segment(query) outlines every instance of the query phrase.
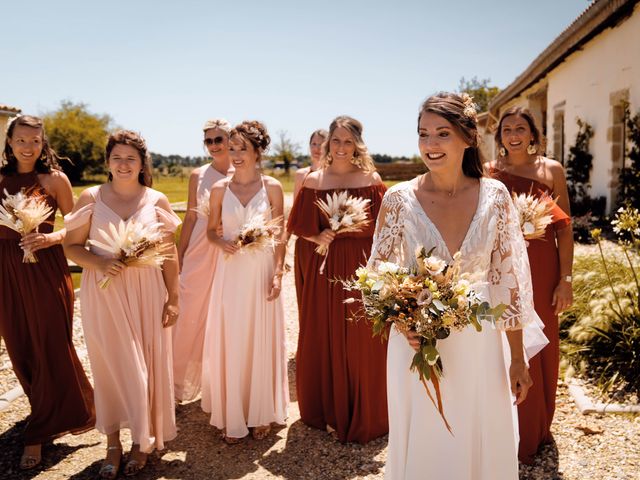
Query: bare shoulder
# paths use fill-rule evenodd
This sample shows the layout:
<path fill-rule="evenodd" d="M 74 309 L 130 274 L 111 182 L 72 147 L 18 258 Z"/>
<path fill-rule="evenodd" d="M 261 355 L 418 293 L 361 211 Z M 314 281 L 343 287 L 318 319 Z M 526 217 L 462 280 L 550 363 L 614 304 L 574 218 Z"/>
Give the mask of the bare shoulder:
<path fill-rule="evenodd" d="M 55 188 L 63 188 L 67 187 L 71 188 L 71 184 L 68 178 L 64 172 L 60 170 L 52 170 L 49 177 L 52 185 Z"/>
<path fill-rule="evenodd" d="M 264 181 L 266 189 L 269 191 L 278 192 L 283 192 L 283 188 L 281 182 L 274 178 L 270 176 L 263 176 Z"/>
<path fill-rule="evenodd" d="M 322 176 L 321 178 L 321 170 L 317 170 L 308 174 L 305 181 L 305 186 L 309 187 L 310 188 L 319 188 Z"/>
<path fill-rule="evenodd" d="M 81 192 L 75 205 L 75 210 L 77 210 L 96 201 L 96 196 L 99 186 L 94 186 L 85 189 Z"/>
<path fill-rule="evenodd" d="M 155 205 L 168 211 L 172 211 L 171 205 L 169 201 L 167 196 L 163 193 L 157 190 L 153 189 L 151 189 L 154 193 L 156 197 L 156 200 Z"/>
<path fill-rule="evenodd" d="M 310 167 L 305 167 L 298 169 L 295 173 L 295 180 L 297 181 L 301 181 L 310 171 Z"/>
<path fill-rule="evenodd" d="M 227 186 L 229 181 L 229 177 L 225 177 L 215 182 L 212 186 L 210 192 L 211 197 L 219 196 L 223 194 Z"/>
<path fill-rule="evenodd" d="M 371 184 L 372 185 L 378 185 L 383 183 L 383 181 L 380 175 L 377 171 L 375 171 L 370 174 Z"/>
<path fill-rule="evenodd" d="M 548 157 L 542 157 L 542 160 L 544 163 L 545 170 L 549 172 L 553 176 L 554 181 L 559 180 L 564 180 L 566 175 L 564 166 L 556 160 L 547 158 Z"/>
<path fill-rule="evenodd" d="M 200 166 L 193 169 L 190 174 L 190 180 L 198 179 L 203 167 L 201 166 Z"/>

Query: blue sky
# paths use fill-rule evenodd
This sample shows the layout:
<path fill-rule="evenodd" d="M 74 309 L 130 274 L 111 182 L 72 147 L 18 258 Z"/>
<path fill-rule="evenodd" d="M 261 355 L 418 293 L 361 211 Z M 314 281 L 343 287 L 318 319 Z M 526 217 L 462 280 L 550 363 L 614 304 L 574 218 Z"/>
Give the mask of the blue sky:
<path fill-rule="evenodd" d="M 420 102 L 435 91 L 456 89 L 461 77 L 491 78 L 493 84 L 504 88 L 590 4 L 586 0 L 492 1 L 332 1 L 260 1 L 222 2 L 190 0 L 174 1 L 19 1 L 3 2 L 0 26 L 0 102 L 22 108 L 24 113 L 41 114 L 57 108 L 63 99 L 87 103 L 91 112 L 111 114 L 117 125 L 143 132 L 152 151 L 165 154 L 202 155 L 201 126 L 207 118 L 224 117 L 234 123 L 250 118 L 264 121 L 273 137 L 282 129 L 306 149 L 307 137 L 315 128 L 327 128 L 332 118 L 343 113 L 356 117 L 364 124 L 364 137 L 371 152 L 410 156 L 417 152 L 415 121 Z"/>

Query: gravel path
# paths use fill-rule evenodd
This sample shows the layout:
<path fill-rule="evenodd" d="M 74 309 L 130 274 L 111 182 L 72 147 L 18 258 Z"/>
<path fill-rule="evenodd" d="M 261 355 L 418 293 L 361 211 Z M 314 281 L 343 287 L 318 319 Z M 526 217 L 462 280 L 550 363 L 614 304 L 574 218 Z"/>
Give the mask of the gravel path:
<path fill-rule="evenodd" d="M 340 444 L 324 432 L 306 427 L 300 420 L 295 394 L 295 351 L 298 331 L 297 312 L 293 274 L 284 276 L 284 295 L 290 385 L 292 399 L 287 424 L 262 441 L 246 440 L 240 445 L 228 446 L 220 438 L 219 431 L 210 426 L 197 401 L 177 406 L 177 421 L 180 431 L 176 440 L 172 441 L 163 453 L 151 455 L 147 468 L 136 478 L 145 479 L 182 479 L 189 480 L 212 479 L 325 479 L 329 480 L 356 479 L 382 479 L 387 447 L 386 436 L 365 446 Z M 556 418 L 553 430 L 556 443 L 544 448 L 533 467 L 521 467 L 520 480 L 573 480 L 594 479 L 603 480 L 640 479 L 640 416 L 622 415 L 599 415 L 581 416 L 568 395 L 566 386 L 560 383 Z M 45 447 L 42 468 L 26 473 L 18 472 L 16 467 L 22 448 L 19 433 L 29 408 L 24 395 L 0 414 L 0 479 L 88 479 L 96 477 L 106 446 L 104 437 L 94 430 L 79 436 L 65 436 Z M 0 394 L 17 383 L 10 369 L 6 352 L 0 351 Z M 85 351 L 78 311 L 73 334 L 80 355 Z M 127 432 L 123 431 L 125 449 L 130 443 Z M 289 252 L 288 261 L 293 263 Z M 85 368 L 90 371 L 85 359 Z"/>

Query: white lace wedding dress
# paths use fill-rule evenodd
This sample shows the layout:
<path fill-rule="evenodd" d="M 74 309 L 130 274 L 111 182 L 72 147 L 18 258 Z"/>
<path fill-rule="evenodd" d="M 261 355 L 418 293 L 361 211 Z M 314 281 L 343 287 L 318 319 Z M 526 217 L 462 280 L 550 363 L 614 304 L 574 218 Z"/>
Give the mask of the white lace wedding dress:
<path fill-rule="evenodd" d="M 500 303 L 510 305 L 504 315 L 493 324 L 484 321 L 481 334 L 472 328 L 450 335 L 448 339 L 437 341 L 445 373 L 440 384 L 445 415 L 454 433 L 449 433 L 438 411 L 428 397 L 417 373 L 409 370 L 414 352 L 403 335 L 392 328 L 388 347 L 387 374 L 390 432 L 385 479 L 390 480 L 518 480 L 517 443 L 517 414 L 510 391 L 508 373 L 509 353 L 504 330 L 524 327 L 525 347 L 529 359 L 548 342 L 541 329 L 542 323 L 533 310 L 532 288 L 526 248 L 508 191 L 501 182 L 485 178 L 480 181 L 478 206 L 461 247 L 461 270 L 472 275 L 475 290 L 494 306 Z M 414 193 L 417 184 L 414 180 L 396 185 L 386 193 L 379 216 L 369 266 L 381 261 L 397 262 L 404 266 L 415 265 L 415 249 L 421 245 L 449 263 L 453 257 L 437 229 L 423 210 Z"/>

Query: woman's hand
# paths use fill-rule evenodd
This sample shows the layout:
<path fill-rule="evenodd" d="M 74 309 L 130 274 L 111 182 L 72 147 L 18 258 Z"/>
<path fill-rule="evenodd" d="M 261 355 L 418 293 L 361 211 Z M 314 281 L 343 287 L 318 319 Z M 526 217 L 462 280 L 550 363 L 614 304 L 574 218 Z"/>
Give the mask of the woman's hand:
<path fill-rule="evenodd" d="M 527 396 L 529 390 L 533 383 L 529 374 L 529 370 L 524 360 L 512 360 L 509 371 L 511 387 L 511 390 L 516 399 L 513 405 L 518 405 L 522 403 Z"/>
<path fill-rule="evenodd" d="M 162 317 L 162 326 L 165 328 L 173 326 L 176 322 L 178 318 L 179 313 L 178 300 L 177 298 L 169 298 L 165 303 L 163 308 Z"/>
<path fill-rule="evenodd" d="M 555 307 L 554 313 L 558 315 L 571 306 L 573 302 L 572 284 L 564 280 L 560 280 L 560 281 L 554 291 L 552 299 L 552 303 Z"/>
<path fill-rule="evenodd" d="M 330 229 L 325 229 L 317 235 L 308 238 L 315 243 L 321 246 L 329 246 L 335 238 L 336 234 L 337 233 Z"/>
<path fill-rule="evenodd" d="M 416 334 L 416 333 L 412 331 L 409 331 L 404 333 L 405 336 L 410 346 L 417 352 L 420 350 L 421 344 L 421 337 Z"/>
<path fill-rule="evenodd" d="M 58 232 L 47 233 L 49 234 L 33 232 L 21 238 L 20 245 L 23 250 L 30 252 L 35 252 L 41 249 L 47 248 L 60 243 L 62 239 Z"/>
<path fill-rule="evenodd" d="M 238 246 L 233 242 L 225 240 L 221 238 L 214 242 L 216 246 L 222 250 L 225 254 L 226 255 L 232 255 L 236 253 L 237 253 L 240 248 L 239 246 Z"/>
<path fill-rule="evenodd" d="M 281 285 L 282 273 L 277 273 L 273 276 L 268 296 L 266 301 L 272 301 L 278 298 L 281 292 Z"/>
<path fill-rule="evenodd" d="M 106 277 L 113 278 L 120 274 L 125 267 L 126 269 L 126 264 L 117 259 L 111 258 L 104 258 L 101 260 L 101 264 L 98 268 Z"/>

